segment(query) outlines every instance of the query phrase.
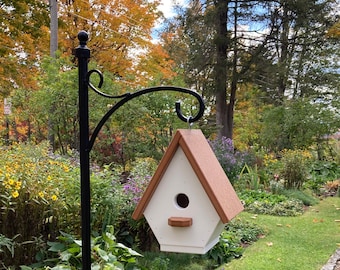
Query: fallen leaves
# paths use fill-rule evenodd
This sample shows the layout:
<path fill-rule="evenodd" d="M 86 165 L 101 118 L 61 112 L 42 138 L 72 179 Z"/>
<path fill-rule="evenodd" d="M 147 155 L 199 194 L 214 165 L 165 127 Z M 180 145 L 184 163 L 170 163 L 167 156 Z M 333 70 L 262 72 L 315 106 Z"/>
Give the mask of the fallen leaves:
<path fill-rule="evenodd" d="M 325 221 L 322 219 L 318 219 L 314 218 L 313 221 L 313 223 L 321 223 Z"/>
<path fill-rule="evenodd" d="M 279 224 L 281 223 L 275 225 L 278 227 L 283 227 L 283 224 Z M 289 224 L 284 225 L 288 228 L 291 228 L 291 225 Z"/>

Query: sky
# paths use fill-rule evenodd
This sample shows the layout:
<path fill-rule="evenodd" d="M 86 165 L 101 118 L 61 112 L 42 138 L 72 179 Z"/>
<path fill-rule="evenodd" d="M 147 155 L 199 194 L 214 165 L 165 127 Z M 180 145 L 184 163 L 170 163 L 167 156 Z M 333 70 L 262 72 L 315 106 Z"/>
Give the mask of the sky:
<path fill-rule="evenodd" d="M 160 4 L 161 3 L 158 8 L 163 14 L 166 19 L 173 17 L 176 14 L 174 8 L 175 5 L 185 6 L 187 2 L 187 0 L 160 0 Z M 159 32 L 162 27 L 163 20 L 161 18 L 155 25 L 155 26 L 153 29 L 153 35 L 152 33 L 153 40 L 154 42 L 158 42 L 158 36 Z"/>
<path fill-rule="evenodd" d="M 174 8 L 173 10 L 174 5 L 178 4 L 179 5 L 184 6 L 186 2 L 186 0 L 161 0 L 161 5 L 159 6 L 159 10 L 163 12 L 163 13 L 166 18 L 169 18 L 175 15 Z"/>

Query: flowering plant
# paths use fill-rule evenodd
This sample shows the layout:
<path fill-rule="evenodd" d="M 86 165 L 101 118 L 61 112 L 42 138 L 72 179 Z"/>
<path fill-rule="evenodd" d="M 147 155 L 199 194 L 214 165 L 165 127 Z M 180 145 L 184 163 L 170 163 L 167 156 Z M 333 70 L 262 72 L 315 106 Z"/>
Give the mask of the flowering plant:
<path fill-rule="evenodd" d="M 233 141 L 229 138 L 223 137 L 220 139 L 216 139 L 209 142 L 217 158 L 223 169 L 227 175 L 230 181 L 233 183 L 237 180 L 240 173 L 245 164 L 251 165 L 253 162 L 253 158 L 250 153 L 246 152 L 237 151 L 234 146 Z"/>
<path fill-rule="evenodd" d="M 0 232 L 7 237 L 11 238 L 18 234 L 16 241 L 21 242 L 30 241 L 37 236 L 41 236 L 45 239 L 53 239 L 60 228 L 73 227 L 74 223 L 74 214 L 68 214 L 75 209 L 70 209 L 73 202 L 76 203 L 77 199 L 72 197 L 72 202 L 66 199 L 74 195 L 74 191 L 78 181 L 78 170 L 72 170 L 70 162 L 58 156 L 54 155 L 50 152 L 48 143 L 45 142 L 38 145 L 30 144 L 15 144 L 8 146 L 2 148 L 2 158 L 0 162 Z M 11 258 L 11 263 L 20 263 L 13 260 L 20 257 L 21 251 L 27 257 L 34 258 L 35 251 L 33 244 L 25 244 L 27 245 L 17 247 L 15 259 Z M 0 255 L 0 261 L 3 259 Z"/>

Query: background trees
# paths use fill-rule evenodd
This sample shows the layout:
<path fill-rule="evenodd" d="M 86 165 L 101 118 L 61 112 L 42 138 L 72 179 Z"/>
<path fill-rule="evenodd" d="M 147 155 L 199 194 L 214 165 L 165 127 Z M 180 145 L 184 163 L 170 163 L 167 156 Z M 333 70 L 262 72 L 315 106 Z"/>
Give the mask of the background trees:
<path fill-rule="evenodd" d="M 157 43 L 152 40 L 152 29 L 161 14 L 157 10 L 158 2 L 86 0 L 59 1 L 59 51 L 54 59 L 47 59 L 49 38 L 49 9 L 47 1 L 35 0 L 15 1 L 1 1 L 2 22 L 0 31 L 1 91 L 2 97 L 13 97 L 14 113 L 9 119 L 18 137 L 40 140 L 47 137 L 46 120 L 53 117 L 57 124 L 53 131 L 56 135 L 57 145 L 64 153 L 68 147 L 77 147 L 77 113 L 75 61 L 71 51 L 79 44 L 76 35 L 81 28 L 89 32 L 93 66 L 106 72 L 106 91 L 120 93 L 134 90 L 148 85 L 169 84 L 191 87 L 202 93 L 208 106 L 204 128 L 207 135 L 234 138 L 243 147 L 269 143 L 266 137 L 275 130 L 272 118 L 280 111 L 286 115 L 282 121 L 310 121 L 302 118 L 293 119 L 295 104 L 299 104 L 306 118 L 318 119 L 323 115 L 329 115 L 318 122 L 327 127 L 321 131 L 329 134 L 335 131 L 339 121 L 335 112 L 339 107 L 339 44 L 338 23 L 335 11 L 336 0 L 309 1 L 307 5 L 303 0 L 275 1 L 236 0 L 224 1 L 191 1 L 187 8 L 178 9 L 177 17 L 168 22 Z M 123 116 L 117 115 L 117 120 L 106 127 L 107 133 L 118 132 L 110 139 L 111 143 L 138 130 L 137 125 L 145 126 L 144 132 L 136 132 L 143 140 L 133 142 L 154 143 L 158 158 L 164 145 L 159 139 L 155 140 L 156 134 L 171 136 L 170 130 L 177 125 L 169 115 L 171 109 L 160 106 L 155 100 L 163 98 L 165 103 L 178 97 L 171 95 L 146 99 L 131 110 L 125 109 L 125 115 L 134 112 L 159 121 L 142 122 L 138 117 L 132 117 L 135 127 Z M 93 103 L 93 119 L 99 116 L 110 103 L 97 100 Z M 283 145 L 271 145 L 270 148 L 295 147 L 302 144 L 287 143 L 287 134 L 282 135 Z M 282 129 L 283 124 L 276 120 L 278 130 L 300 135 L 293 127 Z M 318 141 L 321 135 L 303 130 L 304 136 L 310 134 L 312 142 Z M 54 114 L 43 109 L 58 103 Z M 117 129 L 118 121 L 125 124 L 124 129 Z M 148 152 L 141 146 L 142 152 Z"/>
<path fill-rule="evenodd" d="M 20 1 L 6 1 L 0 1 L 1 10 L 0 23 L 0 89 L 1 96 L 6 96 L 10 94 L 11 90 L 15 87 L 35 88 L 36 85 L 32 75 L 37 71 L 37 67 L 39 60 L 48 50 L 48 27 L 49 23 L 47 6 L 44 2 L 31 0 Z"/>
<path fill-rule="evenodd" d="M 309 1 L 307 5 L 305 1 L 293 0 L 291 1 L 191 1 L 189 7 L 175 22 L 171 22 L 165 41 L 169 50 L 170 55 L 174 55 L 172 48 L 178 48 L 175 44 L 184 44 L 180 47 L 189 53 L 190 58 L 185 58 L 190 64 L 183 64 L 183 60 L 178 62 L 188 81 L 202 81 L 202 76 L 206 83 L 200 85 L 205 93 L 213 97 L 214 107 L 213 112 L 216 116 L 216 126 L 219 136 L 233 137 L 234 111 L 237 100 L 236 93 L 240 91 L 244 83 L 251 83 L 265 93 L 268 103 L 280 105 L 288 98 L 317 97 L 326 97 L 325 91 L 337 91 L 338 87 L 336 78 L 338 74 L 337 67 L 338 50 L 338 46 L 327 34 L 336 19 L 332 11 L 336 2 L 327 0 L 323 1 Z"/>
<path fill-rule="evenodd" d="M 2 22 L 0 32 L 2 36 L 1 59 L 4 63 L 0 72 L 2 97 L 13 97 L 13 114 L 9 117 L 12 124 L 11 132 L 20 133 L 23 139 L 32 139 L 40 141 L 48 136 L 46 123 L 52 120 L 55 125 L 52 131 L 55 135 L 57 147 L 64 153 L 68 147 L 77 147 L 77 84 L 74 59 L 71 52 L 78 44 L 77 33 L 82 29 L 87 30 L 90 35 L 89 47 L 91 47 L 92 61 L 97 68 L 105 70 L 108 74 L 107 90 L 113 92 L 108 85 L 114 87 L 116 92 L 134 91 L 156 79 L 160 83 L 170 83 L 174 74 L 171 60 L 161 46 L 152 42 L 151 31 L 156 21 L 161 15 L 156 9 L 158 2 L 149 3 L 145 1 L 58 1 L 59 15 L 59 50 L 56 54 L 56 59 L 48 59 L 49 39 L 49 8 L 46 1 L 32 0 L 19 3 L 15 1 L 1 1 Z M 101 102 L 93 107 L 95 116 L 104 111 L 100 106 L 106 108 L 109 104 Z M 18 130 L 19 122 L 24 128 Z M 54 108 L 50 112 L 45 108 Z M 110 82 L 114 81 L 114 86 Z"/>

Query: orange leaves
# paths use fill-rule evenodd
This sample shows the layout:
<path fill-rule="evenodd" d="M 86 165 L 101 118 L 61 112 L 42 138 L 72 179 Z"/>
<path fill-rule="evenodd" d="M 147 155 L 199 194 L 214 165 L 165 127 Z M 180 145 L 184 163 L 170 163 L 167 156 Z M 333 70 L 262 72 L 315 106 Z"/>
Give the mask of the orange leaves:
<path fill-rule="evenodd" d="M 175 76 L 175 72 L 173 70 L 174 62 L 173 62 L 160 44 L 152 44 L 148 52 L 140 58 L 140 62 L 137 66 L 137 73 L 144 74 L 144 78 L 152 79 L 157 78 L 161 79 L 162 83 L 166 84 L 166 80 L 170 80 L 171 78 Z"/>
<path fill-rule="evenodd" d="M 151 30 L 160 14 L 156 13 L 157 2 L 150 3 L 142 0 L 124 0 L 118 1 L 98 0 L 92 1 L 82 0 L 78 0 L 69 5 L 62 5 L 61 3 L 59 8 L 60 12 L 59 16 L 64 23 L 59 29 L 60 41 L 65 49 L 64 52 L 70 53 L 70 49 L 78 45 L 76 37 L 77 33 L 81 30 L 85 30 L 89 32 L 90 38 L 88 45 L 91 50 L 91 57 L 95 61 L 105 70 L 110 72 L 121 78 L 134 77 L 135 73 L 136 62 L 141 51 L 147 51 L 152 50 L 153 45 L 151 42 Z"/>

